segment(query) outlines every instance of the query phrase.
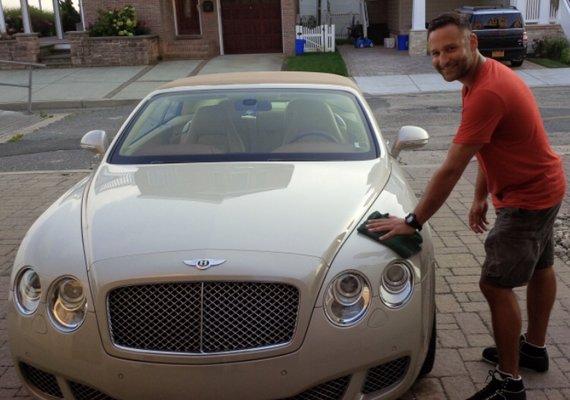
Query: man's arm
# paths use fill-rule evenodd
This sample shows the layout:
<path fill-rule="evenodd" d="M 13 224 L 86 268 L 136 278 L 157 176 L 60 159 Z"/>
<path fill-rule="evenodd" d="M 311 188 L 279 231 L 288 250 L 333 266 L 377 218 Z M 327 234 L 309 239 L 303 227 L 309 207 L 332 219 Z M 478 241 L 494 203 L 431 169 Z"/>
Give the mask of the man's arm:
<path fill-rule="evenodd" d="M 487 230 L 488 222 L 486 218 L 486 214 L 488 209 L 487 199 L 488 193 L 488 189 L 486 177 L 480 166 L 479 166 L 473 202 L 469 214 L 469 227 L 476 233 L 482 233 Z"/>
<path fill-rule="evenodd" d="M 457 144 L 453 143 L 450 148 L 446 159 L 440 168 L 436 172 L 430 181 L 422 198 L 414 211 L 418 221 L 422 224 L 426 222 L 444 203 L 456 184 L 472 157 L 479 151 L 483 144 Z M 402 218 L 393 217 L 388 219 L 382 219 L 371 221 L 367 226 L 368 230 L 375 232 L 388 232 L 379 239 L 384 240 L 397 235 L 413 234 L 415 229 L 406 224 Z"/>

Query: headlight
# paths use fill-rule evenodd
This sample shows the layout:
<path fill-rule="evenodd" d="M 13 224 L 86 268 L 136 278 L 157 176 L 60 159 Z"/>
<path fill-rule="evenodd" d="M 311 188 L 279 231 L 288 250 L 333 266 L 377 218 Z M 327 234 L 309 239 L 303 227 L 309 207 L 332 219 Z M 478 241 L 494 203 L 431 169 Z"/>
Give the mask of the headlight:
<path fill-rule="evenodd" d="M 358 273 L 350 271 L 342 274 L 336 277 L 331 283 L 328 288 L 325 299 L 325 312 L 330 321 L 335 325 L 344 326 L 349 326 L 355 324 L 362 319 L 370 303 L 371 296 L 370 287 L 365 277 Z"/>
<path fill-rule="evenodd" d="M 34 313 L 39 304 L 41 293 L 41 288 L 40 279 L 37 273 L 29 267 L 22 270 L 17 277 L 15 283 L 15 298 L 18 309 L 24 314 L 28 315 Z"/>
<path fill-rule="evenodd" d="M 380 297 L 385 305 L 391 308 L 397 308 L 403 306 L 410 298 L 413 291 L 412 273 L 410 268 L 405 262 L 395 262 L 386 267 L 382 275 L 380 289 Z"/>
<path fill-rule="evenodd" d="M 82 283 L 74 277 L 63 277 L 56 281 L 52 286 L 49 297 L 49 308 L 51 320 L 57 328 L 63 331 L 68 332 L 72 331 L 78 328 L 84 320 L 87 305 L 85 292 Z"/>

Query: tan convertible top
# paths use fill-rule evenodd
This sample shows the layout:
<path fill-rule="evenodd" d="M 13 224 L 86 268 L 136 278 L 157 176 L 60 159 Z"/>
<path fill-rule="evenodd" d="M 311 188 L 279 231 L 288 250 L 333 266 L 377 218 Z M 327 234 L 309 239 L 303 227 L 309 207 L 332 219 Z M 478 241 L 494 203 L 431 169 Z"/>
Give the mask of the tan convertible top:
<path fill-rule="evenodd" d="M 245 72 L 233 73 L 211 74 L 202 75 L 176 80 L 162 86 L 161 89 L 189 86 L 217 85 L 264 84 L 307 84 L 328 85 L 345 86 L 360 91 L 357 85 L 352 80 L 338 75 L 324 73 L 281 71 L 276 72 Z"/>

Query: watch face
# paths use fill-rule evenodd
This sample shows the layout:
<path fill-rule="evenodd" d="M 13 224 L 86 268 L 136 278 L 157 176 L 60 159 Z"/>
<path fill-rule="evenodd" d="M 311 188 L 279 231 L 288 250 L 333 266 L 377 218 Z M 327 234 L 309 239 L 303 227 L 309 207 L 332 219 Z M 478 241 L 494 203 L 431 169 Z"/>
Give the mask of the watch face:
<path fill-rule="evenodd" d="M 413 219 L 413 216 L 412 215 L 408 215 L 406 218 L 406 222 L 409 224 L 412 223 Z"/>

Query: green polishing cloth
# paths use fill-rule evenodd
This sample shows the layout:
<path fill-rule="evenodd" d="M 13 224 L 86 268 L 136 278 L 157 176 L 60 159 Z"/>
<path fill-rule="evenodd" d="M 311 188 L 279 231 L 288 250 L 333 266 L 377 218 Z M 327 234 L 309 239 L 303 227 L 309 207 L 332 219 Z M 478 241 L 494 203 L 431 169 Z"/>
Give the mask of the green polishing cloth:
<path fill-rule="evenodd" d="M 386 240 L 379 240 L 379 237 L 383 235 L 386 232 L 371 232 L 366 229 L 366 225 L 369 220 L 384 218 L 389 218 L 389 213 L 383 214 L 377 211 L 376 211 L 369 215 L 366 221 L 357 228 L 357 231 L 388 247 L 397 253 L 403 258 L 409 258 L 420 251 L 423 240 L 421 236 L 417 231 L 412 235 L 398 235 Z"/>

